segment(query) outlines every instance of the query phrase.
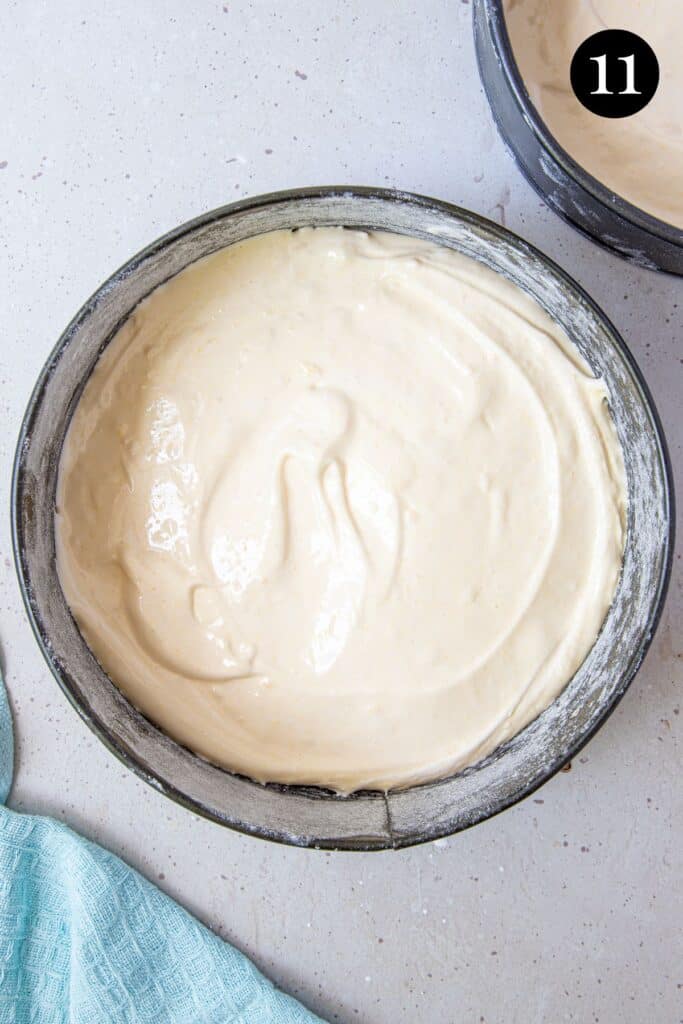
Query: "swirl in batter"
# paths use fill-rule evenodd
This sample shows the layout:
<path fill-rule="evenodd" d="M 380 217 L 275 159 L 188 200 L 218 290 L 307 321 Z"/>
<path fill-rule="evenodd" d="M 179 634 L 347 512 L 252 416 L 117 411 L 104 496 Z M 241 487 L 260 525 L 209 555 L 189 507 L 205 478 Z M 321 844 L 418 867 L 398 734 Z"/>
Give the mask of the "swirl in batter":
<path fill-rule="evenodd" d="M 58 486 L 56 528 L 60 580 L 78 625 L 99 661 L 129 699 L 169 734 L 213 761 L 263 781 L 318 783 L 343 791 L 399 786 L 442 775 L 476 760 L 525 725 L 556 696 L 588 653 L 611 602 L 622 555 L 623 465 L 602 382 L 593 378 L 576 349 L 534 302 L 497 274 L 450 250 L 396 235 L 323 228 L 268 234 L 217 252 L 187 268 L 141 303 L 99 360 L 76 409 L 62 455 Z"/>

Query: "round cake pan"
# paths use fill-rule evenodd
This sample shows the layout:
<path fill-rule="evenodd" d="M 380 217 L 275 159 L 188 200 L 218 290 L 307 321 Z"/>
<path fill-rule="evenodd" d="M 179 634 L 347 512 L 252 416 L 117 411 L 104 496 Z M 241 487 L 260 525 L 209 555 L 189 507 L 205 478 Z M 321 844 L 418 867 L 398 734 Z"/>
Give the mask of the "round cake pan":
<path fill-rule="evenodd" d="M 640 266 L 683 275 L 683 231 L 652 216 L 618 196 L 582 168 L 558 143 L 548 129 L 528 94 L 514 57 L 507 29 L 502 0 L 472 0 L 475 44 L 481 79 L 501 135 L 525 176 L 550 207 L 566 220 L 594 240 Z M 672 188 L 678 187 L 672 179 Z"/>
<path fill-rule="evenodd" d="M 37 639 L 53 674 L 80 715 L 117 757 L 154 787 L 201 815 L 247 833 L 300 846 L 361 850 L 398 848 L 452 834 L 494 815 L 536 789 L 568 761 L 604 721 L 626 689 L 645 655 L 661 610 L 669 572 L 673 538 L 673 496 L 665 444 L 654 406 L 638 369 L 619 335 L 592 301 L 561 269 L 515 235 L 476 215 L 432 199 L 387 190 L 329 187 L 277 193 L 231 204 L 185 224 L 142 251 L 105 282 L 70 323 L 43 368 L 26 411 L 16 453 L 12 495 L 14 553 L 24 599 Z M 624 561 L 616 595 L 601 632 L 585 661 L 554 703 L 518 735 L 477 764 L 444 780 L 386 793 L 365 791 L 346 798 L 316 787 L 263 785 L 215 766 L 170 739 L 126 700 L 97 662 L 77 629 L 61 589 L 55 565 L 54 509 L 59 457 L 72 412 L 99 356 L 136 305 L 157 286 L 194 261 L 225 246 L 268 231 L 323 224 L 402 233 L 455 249 L 498 271 L 533 296 L 573 339 L 596 373 L 604 378 L 626 462 L 629 507 Z"/>

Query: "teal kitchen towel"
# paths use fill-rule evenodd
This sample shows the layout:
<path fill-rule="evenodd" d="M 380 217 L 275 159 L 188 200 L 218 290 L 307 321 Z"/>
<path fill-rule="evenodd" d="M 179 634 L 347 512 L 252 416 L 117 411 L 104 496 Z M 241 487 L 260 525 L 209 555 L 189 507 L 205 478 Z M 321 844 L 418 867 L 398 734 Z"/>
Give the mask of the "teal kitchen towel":
<path fill-rule="evenodd" d="M 15 813 L 4 806 L 11 785 L 13 761 L 12 721 L 4 684 L 0 676 L 0 979 L 0 1024 L 162 1024 L 320 1024 L 319 1019 L 267 981 L 244 955 L 218 938 L 161 891 L 113 855 L 52 819 Z"/>

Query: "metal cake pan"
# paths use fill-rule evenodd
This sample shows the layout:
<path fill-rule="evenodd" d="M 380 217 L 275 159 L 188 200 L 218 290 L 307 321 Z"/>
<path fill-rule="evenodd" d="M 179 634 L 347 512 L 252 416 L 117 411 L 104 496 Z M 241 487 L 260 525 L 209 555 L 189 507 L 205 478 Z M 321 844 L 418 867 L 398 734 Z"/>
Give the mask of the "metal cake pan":
<path fill-rule="evenodd" d="M 502 138 L 525 176 L 548 205 L 562 217 L 593 240 L 642 267 L 683 275 L 683 231 L 654 217 L 623 199 L 583 169 L 554 138 L 531 100 L 514 57 L 507 29 L 502 0 L 473 0 L 474 39 L 481 79 Z"/>
<path fill-rule="evenodd" d="M 12 491 L 13 548 L 23 597 L 37 639 L 52 673 L 82 718 L 120 760 L 158 790 L 197 813 L 242 832 L 294 845 L 331 849 L 374 850 L 403 847 L 455 833 L 502 811 L 540 786 L 573 757 L 609 715 L 631 681 L 648 648 L 663 605 L 673 549 L 673 493 L 666 446 L 654 405 L 636 364 L 616 330 L 585 292 L 563 271 L 522 239 L 477 215 L 436 200 L 389 190 L 332 187 L 295 190 L 248 199 L 214 210 L 174 230 L 132 258 L 94 293 L 63 333 L 40 374 L 26 411 L 16 451 Z M 59 457 L 71 416 L 96 360 L 134 308 L 150 291 L 195 260 L 232 243 L 275 229 L 335 225 L 403 233 L 453 248 L 498 271 L 533 296 L 572 338 L 596 373 L 604 378 L 626 465 L 629 507 L 623 566 L 614 601 L 592 650 L 556 701 L 520 733 L 477 764 L 443 780 L 385 793 L 366 791 L 343 797 L 317 787 L 263 785 L 215 766 L 171 740 L 126 700 L 94 658 L 73 620 L 59 584 L 55 562 L 54 509 Z"/>

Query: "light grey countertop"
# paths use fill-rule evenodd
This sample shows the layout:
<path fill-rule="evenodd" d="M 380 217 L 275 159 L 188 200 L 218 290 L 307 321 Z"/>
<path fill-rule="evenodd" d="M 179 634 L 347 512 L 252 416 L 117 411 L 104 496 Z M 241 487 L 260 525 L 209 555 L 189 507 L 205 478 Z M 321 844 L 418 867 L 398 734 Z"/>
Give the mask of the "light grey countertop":
<path fill-rule="evenodd" d="M 683 281 L 636 268 L 597 248 L 550 213 L 522 178 L 499 139 L 477 76 L 468 0 L 328 0 L 320 5 L 302 1 L 116 0 L 105 5 L 76 0 L 5 0 L 0 11 L 0 224 L 2 337 L 0 347 L 0 638 L 18 735 L 18 764 L 12 806 L 53 814 L 115 851 L 251 956 L 275 980 L 331 1021 L 410 1024 L 557 1024 L 561 1021 L 671 1024 L 683 1018 L 681 708 L 681 555 L 677 552 L 667 608 L 648 659 L 619 708 L 571 767 L 522 804 L 460 836 L 396 854 L 328 854 L 280 847 L 231 833 L 174 805 L 123 768 L 78 719 L 47 670 L 26 620 L 11 558 L 8 509 L 11 461 L 22 414 L 37 373 L 63 327 L 96 286 L 134 252 L 166 230 L 209 208 L 251 194 L 305 184 L 344 183 L 393 186 L 443 197 L 503 222 L 556 259 L 588 289 L 622 331 L 655 394 L 679 480 L 682 463 Z"/>

